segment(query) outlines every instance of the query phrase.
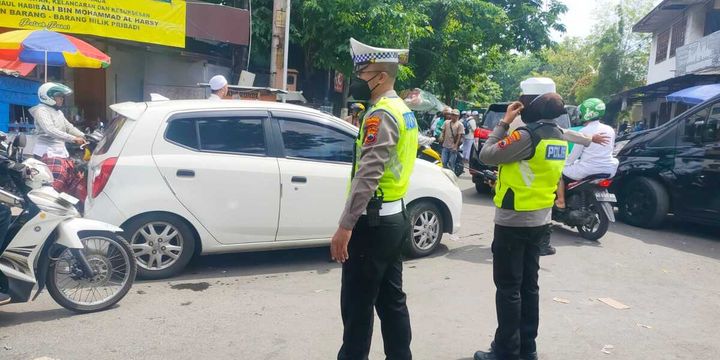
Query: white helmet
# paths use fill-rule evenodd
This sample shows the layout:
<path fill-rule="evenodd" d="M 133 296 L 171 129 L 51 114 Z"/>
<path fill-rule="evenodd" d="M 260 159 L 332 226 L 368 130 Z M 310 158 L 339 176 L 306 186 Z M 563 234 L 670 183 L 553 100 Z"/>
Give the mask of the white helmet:
<path fill-rule="evenodd" d="M 22 163 L 30 169 L 29 173 L 25 180 L 26 185 L 32 189 L 38 189 L 49 184 L 51 187 L 54 180 L 53 175 L 50 169 L 46 164 L 39 160 L 33 158 L 29 158 Z"/>
<path fill-rule="evenodd" d="M 49 82 L 40 86 L 38 90 L 38 95 L 40 102 L 50 106 L 55 106 L 56 102 L 54 98 L 55 96 L 60 95 L 66 96 L 67 95 L 72 94 L 72 90 L 68 87 L 62 84 Z"/>

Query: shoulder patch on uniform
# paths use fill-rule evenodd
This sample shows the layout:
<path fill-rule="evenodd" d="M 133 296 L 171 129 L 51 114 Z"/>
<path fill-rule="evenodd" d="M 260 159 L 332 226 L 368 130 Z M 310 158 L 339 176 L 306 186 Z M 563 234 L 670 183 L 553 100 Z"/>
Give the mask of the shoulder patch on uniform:
<path fill-rule="evenodd" d="M 366 119 L 363 124 L 364 128 L 364 134 L 365 138 L 363 140 L 363 145 L 371 145 L 377 142 L 377 136 L 379 129 L 380 117 L 376 116 L 373 116 Z"/>
<path fill-rule="evenodd" d="M 407 112 L 403 114 L 403 116 L 404 120 L 406 129 L 409 130 L 413 129 L 417 127 L 417 121 L 414 113 L 412 112 Z"/>
<path fill-rule="evenodd" d="M 546 159 L 549 160 L 565 160 L 567 155 L 567 147 L 562 145 L 548 145 L 546 149 Z"/>
<path fill-rule="evenodd" d="M 497 144 L 500 149 L 503 149 L 509 145 L 520 140 L 521 139 L 521 135 L 517 129 L 503 139 Z"/>

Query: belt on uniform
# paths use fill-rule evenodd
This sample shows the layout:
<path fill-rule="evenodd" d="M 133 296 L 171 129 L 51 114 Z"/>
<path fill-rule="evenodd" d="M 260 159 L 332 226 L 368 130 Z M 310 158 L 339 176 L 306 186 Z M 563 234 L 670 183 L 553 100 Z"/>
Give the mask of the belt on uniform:
<path fill-rule="evenodd" d="M 383 203 L 381 208 L 379 211 L 379 216 L 388 216 L 397 214 L 403 211 L 404 204 L 404 200 L 398 200 L 396 201 Z M 367 215 L 367 211 L 363 211 L 363 215 Z"/>

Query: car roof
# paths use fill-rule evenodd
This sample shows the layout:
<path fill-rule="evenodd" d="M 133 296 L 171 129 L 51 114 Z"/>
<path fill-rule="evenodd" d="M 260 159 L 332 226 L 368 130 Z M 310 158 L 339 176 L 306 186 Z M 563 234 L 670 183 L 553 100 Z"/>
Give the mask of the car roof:
<path fill-rule="evenodd" d="M 335 117 L 330 114 L 324 113 L 318 110 L 303 106 L 278 102 L 263 101 L 255 100 L 223 100 L 219 101 L 215 100 L 200 99 L 198 100 L 174 100 L 160 101 L 138 102 L 127 102 L 111 105 L 110 108 L 117 113 L 128 118 L 135 120 L 139 119 L 146 110 L 152 109 L 156 110 L 179 111 L 205 110 L 240 109 L 262 109 L 271 111 L 278 110 L 302 112 L 325 117 Z"/>
<path fill-rule="evenodd" d="M 504 102 L 502 103 L 494 103 L 489 106 L 487 110 L 489 113 L 489 111 L 500 112 L 506 112 L 507 108 L 511 103 L 509 102 Z"/>

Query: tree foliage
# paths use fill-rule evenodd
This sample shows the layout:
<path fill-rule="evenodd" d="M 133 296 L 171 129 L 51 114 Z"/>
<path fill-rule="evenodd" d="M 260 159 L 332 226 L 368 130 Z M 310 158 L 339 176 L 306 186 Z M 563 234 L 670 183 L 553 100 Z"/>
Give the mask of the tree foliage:
<path fill-rule="evenodd" d="M 545 48 L 538 52 L 509 55 L 492 73 L 492 78 L 503 88 L 503 100 L 514 99 L 519 93 L 519 82 L 530 76 L 543 76 L 551 78 L 556 82 L 559 94 L 563 96 L 567 102 L 577 104 L 590 97 L 597 97 L 608 100 L 612 95 L 644 84 L 647 71 L 650 42 L 650 37 L 645 34 L 632 33 L 631 27 L 652 8 L 655 0 L 625 0 L 621 2 L 606 0 L 598 4 L 597 14 L 600 20 L 592 34 L 585 38 L 567 38 L 559 44 Z"/>
<path fill-rule="evenodd" d="M 498 86 L 488 75 L 490 69 L 497 67 L 509 51 L 537 51 L 551 44 L 550 29 L 565 30 L 557 19 L 567 8 L 557 0 L 503 0 L 292 0 L 291 42 L 302 49 L 306 73 L 322 70 L 340 70 L 349 75 L 351 68 L 348 39 L 352 37 L 371 45 L 383 47 L 411 47 L 410 62 L 403 74 L 407 75 L 401 87 L 421 87 L 440 95 L 447 103 L 456 97 L 472 101 L 487 101 L 501 92 Z M 272 0 L 254 0 L 253 5 L 253 38 L 252 63 L 258 65 L 269 59 L 271 34 Z"/>

